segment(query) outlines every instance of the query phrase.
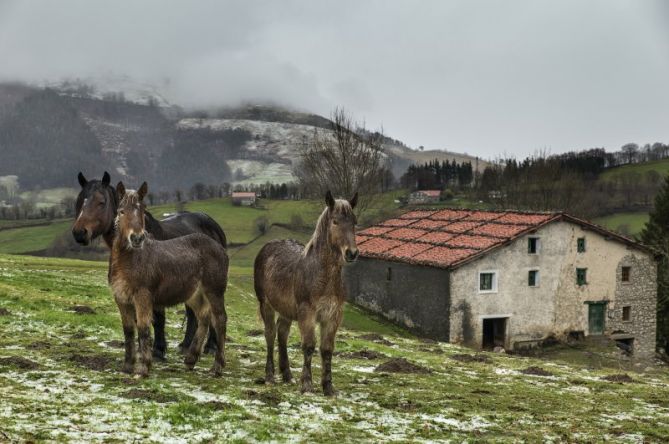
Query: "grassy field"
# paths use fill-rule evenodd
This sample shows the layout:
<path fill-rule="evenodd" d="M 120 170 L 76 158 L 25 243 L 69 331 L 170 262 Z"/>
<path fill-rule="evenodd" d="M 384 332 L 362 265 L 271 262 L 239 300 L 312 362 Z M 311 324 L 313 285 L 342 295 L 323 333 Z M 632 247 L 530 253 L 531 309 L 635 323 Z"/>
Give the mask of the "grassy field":
<path fill-rule="evenodd" d="M 662 160 L 625 165 L 607 170 L 600 176 L 600 180 L 611 180 L 617 176 L 626 172 L 635 172 L 642 175 L 649 171 L 657 171 L 664 179 L 669 173 L 669 159 L 662 159 Z"/>
<path fill-rule="evenodd" d="M 182 334 L 182 317 L 175 308 L 168 311 L 169 361 L 154 364 L 150 378 L 138 379 L 119 373 L 124 353 L 119 347 L 122 336 L 119 317 L 106 285 L 106 263 L 0 255 L 0 441 L 225 442 L 432 442 L 437 441 L 500 442 L 662 442 L 669 439 L 669 376 L 665 368 L 646 365 L 622 371 L 616 352 L 602 346 L 601 350 L 558 349 L 550 360 L 477 352 L 454 345 L 424 341 L 348 306 L 332 366 L 337 397 L 329 400 L 318 393 L 299 395 L 298 384 L 257 385 L 256 380 L 264 375 L 264 349 L 249 267 L 232 267 L 226 298 L 229 318 L 227 364 L 223 377 L 214 379 L 208 371 L 213 359 L 207 355 L 192 373 L 185 370 L 175 349 Z M 294 376 L 299 377 L 301 362 L 297 329 L 294 325 L 288 345 Z M 398 373 L 377 368 L 393 358 L 406 358 L 418 373 Z M 626 371 L 631 377 L 615 383 L 602 378 Z M 314 358 L 314 379 L 319 380 L 320 358 Z"/>
<path fill-rule="evenodd" d="M 19 228 L 0 230 L 0 253 L 6 253 L 17 254 L 38 251 L 47 248 L 59 236 L 64 232 L 70 230 L 72 224 L 72 220 L 58 220 L 48 225 L 42 226 Z"/>
<path fill-rule="evenodd" d="M 645 212 L 642 213 L 619 213 L 595 219 L 594 222 L 615 231 L 634 236 L 639 235 L 649 218 L 649 214 Z"/>

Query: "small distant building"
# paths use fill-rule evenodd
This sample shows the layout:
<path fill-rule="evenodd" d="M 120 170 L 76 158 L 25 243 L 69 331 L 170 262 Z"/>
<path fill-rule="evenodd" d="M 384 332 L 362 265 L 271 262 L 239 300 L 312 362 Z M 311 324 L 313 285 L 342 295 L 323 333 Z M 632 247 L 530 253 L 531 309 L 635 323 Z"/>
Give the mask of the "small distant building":
<path fill-rule="evenodd" d="M 232 192 L 232 201 L 233 205 L 250 206 L 255 205 L 256 201 L 256 194 L 253 192 Z"/>
<path fill-rule="evenodd" d="M 552 336 L 560 338 L 592 336 L 607 337 L 637 357 L 650 358 L 654 356 L 656 335 L 657 269 L 654 252 L 641 244 L 591 223 L 563 213 L 529 213 L 513 211 L 443 210 L 414 210 L 361 231 L 356 235 L 361 258 L 344 271 L 350 300 L 427 337 L 482 348 L 502 347 L 507 350 L 531 347 Z"/>
<path fill-rule="evenodd" d="M 419 191 L 412 192 L 409 197 L 409 204 L 426 204 L 435 203 L 439 202 L 441 191 L 439 190 L 417 190 Z"/>

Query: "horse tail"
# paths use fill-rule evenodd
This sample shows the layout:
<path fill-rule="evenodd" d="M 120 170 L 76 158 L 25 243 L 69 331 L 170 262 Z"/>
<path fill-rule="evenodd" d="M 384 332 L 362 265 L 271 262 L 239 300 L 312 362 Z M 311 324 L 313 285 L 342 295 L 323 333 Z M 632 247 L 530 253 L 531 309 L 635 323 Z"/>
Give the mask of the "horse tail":
<path fill-rule="evenodd" d="M 204 220 L 201 227 L 203 232 L 207 233 L 211 237 L 218 242 L 225 248 L 227 248 L 227 239 L 225 234 L 223 230 L 219 224 L 208 215 L 204 213 L 200 213 Z"/>

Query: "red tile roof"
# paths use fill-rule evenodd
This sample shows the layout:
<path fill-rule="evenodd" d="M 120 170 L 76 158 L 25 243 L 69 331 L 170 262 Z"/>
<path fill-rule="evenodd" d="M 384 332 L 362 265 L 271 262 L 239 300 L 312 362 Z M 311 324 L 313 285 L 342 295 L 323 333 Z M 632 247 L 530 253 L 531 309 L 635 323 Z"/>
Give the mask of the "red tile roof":
<path fill-rule="evenodd" d="M 419 190 L 421 191 L 417 191 L 416 193 L 425 195 L 431 197 L 440 197 L 441 193 L 441 191 L 439 190 Z"/>
<path fill-rule="evenodd" d="M 375 258 L 443 268 L 455 267 L 482 255 L 542 226 L 557 220 L 563 220 L 586 227 L 601 234 L 647 252 L 654 253 L 650 249 L 631 240 L 591 223 L 563 213 L 532 213 L 513 211 L 490 211 L 447 209 L 443 210 L 422 210 L 410 211 L 396 218 L 388 220 L 359 232 L 356 239 L 362 257 Z"/>
<path fill-rule="evenodd" d="M 446 268 L 456 265 L 503 244 L 560 216 L 560 213 L 536 213 L 502 212 L 452 209 L 442 210 L 414 210 L 361 231 L 357 236 L 358 246 L 363 257 L 378 258 Z"/>

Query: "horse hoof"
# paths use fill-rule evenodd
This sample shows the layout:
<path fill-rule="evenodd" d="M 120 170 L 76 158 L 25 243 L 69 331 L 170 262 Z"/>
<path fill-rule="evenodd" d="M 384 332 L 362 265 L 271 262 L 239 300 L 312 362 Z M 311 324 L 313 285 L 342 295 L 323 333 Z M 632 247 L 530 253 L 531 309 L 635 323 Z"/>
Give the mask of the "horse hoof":
<path fill-rule="evenodd" d="M 159 361 L 163 362 L 167 361 L 166 360 L 165 352 L 163 351 L 158 350 L 154 350 L 152 354 L 153 358 Z"/>
<path fill-rule="evenodd" d="M 289 372 L 287 372 L 282 374 L 282 381 L 285 383 L 291 383 L 292 381 L 292 374 Z"/>
<path fill-rule="evenodd" d="M 301 392 L 302 394 L 311 392 L 313 391 L 312 382 L 310 381 L 303 381 L 301 385 Z"/>
<path fill-rule="evenodd" d="M 323 385 L 323 391 L 324 395 L 328 397 L 332 397 L 335 396 L 336 393 L 332 385 L 333 384 L 327 384 Z"/>
<path fill-rule="evenodd" d="M 276 382 L 275 381 L 273 373 L 272 375 L 266 375 L 264 379 L 264 383 L 267 385 L 272 385 Z"/>
<path fill-rule="evenodd" d="M 148 377 L 149 373 L 149 370 L 147 366 L 140 366 L 137 370 L 136 374 L 140 377 L 144 378 Z"/>
<path fill-rule="evenodd" d="M 219 377 L 222 376 L 223 372 L 222 371 L 222 366 L 221 366 L 218 364 L 214 364 L 211 370 L 213 374 L 215 377 Z"/>

